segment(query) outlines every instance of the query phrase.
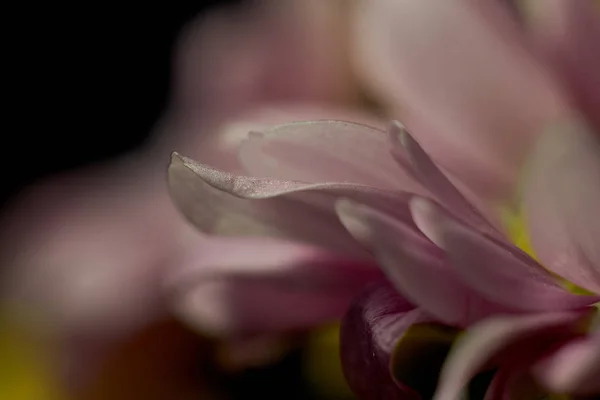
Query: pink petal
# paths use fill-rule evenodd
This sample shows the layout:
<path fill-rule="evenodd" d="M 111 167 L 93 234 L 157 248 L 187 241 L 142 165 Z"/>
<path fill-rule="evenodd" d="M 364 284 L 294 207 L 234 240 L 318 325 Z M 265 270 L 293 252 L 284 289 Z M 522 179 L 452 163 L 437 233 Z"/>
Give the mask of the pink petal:
<path fill-rule="evenodd" d="M 173 198 L 186 216 L 204 232 L 213 233 L 241 235 L 267 235 L 288 238 L 315 244 L 334 250 L 364 258 L 367 254 L 348 233 L 339 222 L 333 211 L 333 203 L 338 196 L 347 196 L 384 210 L 401 219 L 410 220 L 410 214 L 408 210 L 408 195 L 400 192 L 391 192 L 365 186 L 348 183 L 307 183 L 238 176 L 211 168 L 175 154 L 169 169 L 169 181 Z"/>
<path fill-rule="evenodd" d="M 264 133 L 252 135 L 240 148 L 240 158 L 243 165 L 251 175 L 280 179 L 310 182 L 350 182 L 390 189 L 426 193 L 421 185 L 407 172 L 396 164 L 390 154 L 390 145 L 384 131 L 363 125 L 340 121 L 312 121 L 280 125 Z"/>
<path fill-rule="evenodd" d="M 573 340 L 560 348 L 547 358 L 538 363 L 535 367 L 536 377 L 547 387 L 554 392 L 560 393 L 583 394 L 600 394 L 600 381 L 597 379 L 600 375 L 600 330 L 585 337 Z"/>
<path fill-rule="evenodd" d="M 211 166 L 233 173 L 243 173 L 244 171 L 238 158 L 239 149 L 242 142 L 247 139 L 250 131 L 259 132 L 265 131 L 275 126 L 300 121 L 323 119 L 340 119 L 359 122 L 374 126 L 385 125 L 369 114 L 354 108 L 345 108 L 324 104 L 312 102 L 289 101 L 270 104 L 258 104 L 251 109 L 241 113 L 234 113 L 218 118 L 209 117 L 205 118 L 196 114 L 188 116 L 176 111 L 170 112 L 158 126 L 156 130 L 158 150 L 168 156 L 173 150 L 184 149 L 189 156 Z"/>
<path fill-rule="evenodd" d="M 529 2 L 534 9 L 530 19 L 535 34 L 540 44 L 572 93 L 577 104 L 594 123 L 596 128 L 600 130 L 600 116 L 598 112 L 600 108 L 600 52 L 598 46 L 600 39 L 600 14 L 594 0 L 575 1 L 565 0 L 551 0 L 543 2 Z"/>
<path fill-rule="evenodd" d="M 492 233 L 495 231 L 490 224 L 474 206 L 466 199 L 440 170 L 430 158 L 427 154 L 400 123 L 396 122 L 391 124 L 388 132 L 394 146 L 393 154 L 402 164 L 404 161 L 400 154 L 405 154 L 409 161 L 411 169 L 418 179 L 446 208 L 454 213 L 458 214 L 471 224 L 484 231 Z"/>
<path fill-rule="evenodd" d="M 357 43 L 356 57 L 362 72 L 373 88 L 391 104 L 398 116 L 413 133 L 424 148 L 438 163 L 469 186 L 488 196 L 506 195 L 511 190 L 520 164 L 530 143 L 547 121 L 563 114 L 563 103 L 554 84 L 541 64 L 531 55 L 510 16 L 496 1 L 465 0 L 450 2 L 395 0 L 375 0 L 361 3 L 356 12 L 357 26 L 354 37 Z"/>
<path fill-rule="evenodd" d="M 261 0 L 245 7 L 223 7 L 205 15 L 188 26 L 179 39 L 175 54 L 173 106 L 188 114 L 202 112 L 205 117 L 219 119 L 225 115 L 236 114 L 260 103 L 290 100 L 337 102 L 352 99 L 356 96 L 344 49 L 346 24 L 343 4 L 336 2 L 324 2 L 317 0 L 294 0 L 283 2 L 276 0 Z"/>
<path fill-rule="evenodd" d="M 380 213 L 367 207 L 354 204 L 346 200 L 338 203 L 337 208 L 338 214 L 343 223 L 357 239 L 372 248 L 384 272 L 401 293 L 414 303 L 440 320 L 450 325 L 465 326 L 495 312 L 512 312 L 509 308 L 496 306 L 463 283 L 459 277 L 449 266 L 442 251 L 418 232 L 415 227 Z"/>
<path fill-rule="evenodd" d="M 311 246 L 266 238 L 220 238 L 212 237 L 200 242 L 183 257 L 177 267 L 170 274 L 167 287 L 178 313 L 186 320 L 204 332 L 219 336 L 288 330 L 308 327 L 341 317 L 355 294 L 371 281 L 381 277 L 374 265 L 340 257 Z"/>
<path fill-rule="evenodd" d="M 557 311 L 585 307 L 599 300 L 600 296 L 582 296 L 571 294 L 558 284 L 552 276 L 532 259 L 516 247 L 470 229 L 454 220 L 428 200 L 416 197 L 410 204 L 416 223 L 428 237 L 447 252 L 453 268 L 464 281 L 483 296 L 505 306 L 525 311 Z"/>
<path fill-rule="evenodd" d="M 340 335 L 341 357 L 345 376 L 354 393 L 361 399 L 381 399 L 398 400 L 419 398 L 417 394 L 412 393 L 411 389 L 397 384 L 392 378 L 390 367 L 392 354 L 398 341 L 407 329 L 414 323 L 431 321 L 431 318 L 399 296 L 397 292 L 387 284 L 381 284 L 368 287 L 354 300 L 343 318 Z"/>
<path fill-rule="evenodd" d="M 151 165 L 137 157 L 131 156 L 115 163 L 97 166 L 53 177 L 29 187 L 2 216 L 0 235 L 0 267 L 3 272 L 3 299 L 18 305 L 20 310 L 44 321 L 45 327 L 63 334 L 89 335 L 103 338 L 128 331 L 162 314 L 159 286 L 161 275 L 182 238 L 188 235 L 197 236 L 178 215 L 165 190 L 161 190 L 163 175 Z"/>
<path fill-rule="evenodd" d="M 473 326 L 460 338 L 451 352 L 442 371 L 437 391 L 434 400 L 454 400 L 459 397 L 463 389 L 474 375 L 487 366 L 494 358 L 515 356 L 518 363 L 519 353 L 526 349 L 528 354 L 533 347 L 536 354 L 548 348 L 555 342 L 569 337 L 575 334 L 577 324 L 581 319 L 583 314 L 579 312 L 564 312 L 562 313 L 550 313 L 516 316 L 508 316 L 496 317 L 485 320 Z M 510 367 L 518 368 L 519 364 Z M 512 348 L 514 355 L 509 352 Z"/>
<path fill-rule="evenodd" d="M 537 256 L 546 267 L 565 278 L 587 289 L 600 293 L 600 214 L 598 210 L 600 195 L 600 136 L 594 135 L 583 123 L 569 123 L 554 128 L 542 137 L 531 158 L 524 186 L 524 201 L 525 213 L 530 231 L 532 244 Z"/>

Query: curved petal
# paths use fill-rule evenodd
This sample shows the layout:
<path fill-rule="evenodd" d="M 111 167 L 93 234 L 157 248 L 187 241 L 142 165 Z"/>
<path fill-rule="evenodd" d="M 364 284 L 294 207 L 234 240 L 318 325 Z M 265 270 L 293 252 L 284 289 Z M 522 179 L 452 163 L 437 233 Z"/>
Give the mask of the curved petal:
<path fill-rule="evenodd" d="M 342 364 L 345 376 L 351 388 L 360 399 L 387 399 L 391 400 L 418 399 L 421 398 L 409 388 L 397 384 L 392 378 L 390 367 L 392 353 L 398 341 L 407 329 L 414 323 L 432 320 L 428 316 L 399 296 L 395 290 L 387 284 L 383 283 L 367 288 L 355 299 L 342 320 L 340 335 Z"/>
<path fill-rule="evenodd" d="M 471 224 L 484 231 L 493 234 L 498 234 L 495 230 L 476 208 L 468 201 L 433 162 L 427 154 L 402 125 L 398 122 L 393 122 L 388 129 L 388 133 L 394 146 L 393 151 L 393 155 L 402 164 L 405 160 L 400 156 L 405 153 L 410 163 L 411 169 L 418 178 L 421 183 L 449 210 L 459 215 Z"/>
<path fill-rule="evenodd" d="M 411 209 L 418 225 L 432 240 L 446 251 L 453 268 L 468 285 L 485 297 L 504 306 L 525 311 L 556 311 L 580 308 L 590 305 L 600 300 L 600 296 L 582 296 L 569 293 L 545 270 L 532 259 L 515 247 L 472 230 L 449 217 L 431 202 L 421 198 L 416 198 L 411 201 Z"/>
<path fill-rule="evenodd" d="M 442 166 L 469 186 L 488 196 L 506 195 L 512 188 L 520 164 L 530 143 L 543 124 L 563 113 L 563 101 L 549 75 L 525 46 L 522 36 L 507 12 L 495 1 L 464 0 L 449 2 L 398 0 L 374 0 L 361 3 L 356 12 L 356 59 L 363 74 L 378 93 L 388 100 L 401 120 L 409 127 L 425 150 Z"/>
<path fill-rule="evenodd" d="M 523 367 L 521 363 L 549 349 L 560 340 L 564 340 L 576 334 L 584 314 L 580 312 L 565 312 L 561 313 L 550 313 L 516 316 L 506 316 L 487 319 L 471 327 L 464 336 L 460 338 L 451 352 L 442 370 L 438 387 L 434 400 L 454 400 L 458 398 L 463 389 L 474 376 L 492 362 L 505 362 L 508 367 L 515 368 Z"/>
<path fill-rule="evenodd" d="M 600 394 L 600 383 L 598 379 L 600 375 L 600 330 L 591 335 L 571 341 L 560 348 L 547 358 L 539 362 L 534 368 L 536 372 L 536 377 L 547 387 L 553 391 L 559 393 L 582 394 Z"/>
<path fill-rule="evenodd" d="M 286 330 L 309 327 L 341 316 L 356 293 L 372 280 L 382 278 L 375 265 L 338 256 L 311 246 L 267 238 L 226 238 L 210 237 L 199 243 L 188 251 L 172 271 L 166 283 L 166 287 L 178 313 L 186 320 L 204 332 L 221 336 Z"/>
<path fill-rule="evenodd" d="M 161 157 L 167 156 L 175 149 L 185 149 L 187 155 L 204 163 L 231 173 L 244 173 L 244 169 L 241 164 L 238 155 L 240 146 L 244 140 L 248 138 L 250 132 L 260 132 L 268 130 L 275 126 L 301 121 L 338 119 L 367 124 L 371 126 L 381 126 L 385 125 L 373 116 L 357 108 L 343 107 L 320 103 L 292 100 L 290 101 L 255 105 L 250 109 L 240 113 L 230 113 L 220 118 L 213 117 L 205 118 L 196 114 L 189 116 L 184 115 L 176 110 L 169 113 L 157 127 L 155 134 L 156 146 Z"/>
<path fill-rule="evenodd" d="M 384 131 L 359 124 L 341 121 L 310 121 L 280 125 L 260 134 L 255 134 L 242 144 L 240 151 L 241 162 L 251 175 L 272 178 L 310 182 L 350 182 L 390 189 L 424 193 L 423 187 L 408 173 L 395 162 L 390 154 L 391 148 Z"/>
<path fill-rule="evenodd" d="M 338 221 L 333 211 L 333 204 L 337 196 L 347 196 L 364 202 L 376 208 L 384 210 L 401 219 L 410 220 L 410 214 L 408 210 L 408 195 L 400 192 L 395 193 L 361 185 L 342 183 L 317 183 L 311 184 L 299 182 L 238 176 L 211 168 L 175 154 L 169 169 L 169 182 L 172 196 L 185 215 L 204 232 L 224 234 L 247 235 L 268 235 L 288 238 L 320 245 L 338 251 L 363 257 L 367 256 L 366 252 L 359 246 Z"/>
<path fill-rule="evenodd" d="M 547 54 L 552 64 L 564 80 L 580 109 L 584 111 L 587 117 L 593 121 L 596 129 L 600 129 L 600 116 L 598 112 L 600 108 L 600 53 L 598 46 L 600 39 L 600 13 L 596 4 L 592 4 L 597 0 L 572 1 L 566 0 L 552 0 L 544 2 L 526 1 L 530 14 L 529 21 L 542 48 Z"/>
<path fill-rule="evenodd" d="M 487 300 L 461 281 L 458 275 L 448 265 L 441 250 L 419 233 L 414 227 L 364 206 L 356 205 L 347 200 L 338 202 L 337 207 L 338 214 L 343 223 L 356 238 L 372 249 L 386 275 L 398 290 L 411 301 L 445 323 L 457 326 L 466 326 L 490 314 L 500 312 L 512 312 L 509 308 L 499 306 Z"/>
<path fill-rule="evenodd" d="M 533 247 L 539 259 L 547 268 L 578 285 L 594 292 L 600 293 L 600 213 L 598 213 L 598 201 L 600 197 L 600 136 L 593 134 L 584 124 L 575 122 L 556 127 L 541 138 L 539 143 L 532 155 L 524 183 L 524 209 Z"/>

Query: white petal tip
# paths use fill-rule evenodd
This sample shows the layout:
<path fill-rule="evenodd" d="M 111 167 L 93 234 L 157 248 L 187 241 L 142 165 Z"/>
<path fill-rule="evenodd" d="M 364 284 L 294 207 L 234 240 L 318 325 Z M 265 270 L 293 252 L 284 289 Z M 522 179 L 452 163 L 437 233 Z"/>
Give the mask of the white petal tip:
<path fill-rule="evenodd" d="M 403 145 L 403 137 L 407 133 L 405 126 L 397 120 L 393 120 L 390 124 L 387 131 L 390 141 L 395 145 Z"/>
<path fill-rule="evenodd" d="M 358 240 L 362 242 L 368 241 L 370 236 L 370 229 L 367 222 L 366 223 L 363 206 L 359 205 L 348 199 L 342 198 L 336 202 L 335 209 L 340 221 L 349 232 Z"/>
<path fill-rule="evenodd" d="M 436 206 L 432 202 L 432 201 L 424 197 L 418 196 L 413 196 L 409 203 L 410 210 L 414 217 L 415 214 L 432 216 L 432 215 L 436 214 Z"/>

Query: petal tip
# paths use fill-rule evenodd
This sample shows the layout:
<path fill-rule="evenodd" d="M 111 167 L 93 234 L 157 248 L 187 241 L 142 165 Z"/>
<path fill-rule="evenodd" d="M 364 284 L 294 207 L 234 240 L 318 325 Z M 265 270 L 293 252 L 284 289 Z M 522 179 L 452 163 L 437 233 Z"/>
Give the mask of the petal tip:
<path fill-rule="evenodd" d="M 170 156 L 171 160 L 171 164 L 172 163 L 179 161 L 183 161 L 183 156 L 178 153 L 177 151 L 173 151 Z"/>
<path fill-rule="evenodd" d="M 389 125 L 387 130 L 388 136 L 390 140 L 393 145 L 399 145 L 404 146 L 403 142 L 403 138 L 406 134 L 407 131 L 404 125 L 400 122 L 394 119 Z"/>
<path fill-rule="evenodd" d="M 335 204 L 335 210 L 341 222 L 351 235 L 361 242 L 367 241 L 370 236 L 370 229 L 365 219 L 364 211 L 362 206 L 346 198 L 340 198 Z"/>

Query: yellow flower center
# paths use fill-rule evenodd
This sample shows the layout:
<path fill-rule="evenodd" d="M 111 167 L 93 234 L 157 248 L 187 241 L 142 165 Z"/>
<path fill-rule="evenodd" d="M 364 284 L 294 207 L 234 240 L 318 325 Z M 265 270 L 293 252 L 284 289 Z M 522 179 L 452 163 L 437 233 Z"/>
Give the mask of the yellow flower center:
<path fill-rule="evenodd" d="M 529 255 L 534 259 L 539 262 L 534 250 L 530 237 L 529 232 L 522 208 L 519 208 L 516 212 L 505 209 L 502 210 L 501 214 L 509 239 L 518 247 Z M 564 288 L 572 293 L 582 295 L 594 295 L 591 292 L 549 271 L 561 283 Z"/>

